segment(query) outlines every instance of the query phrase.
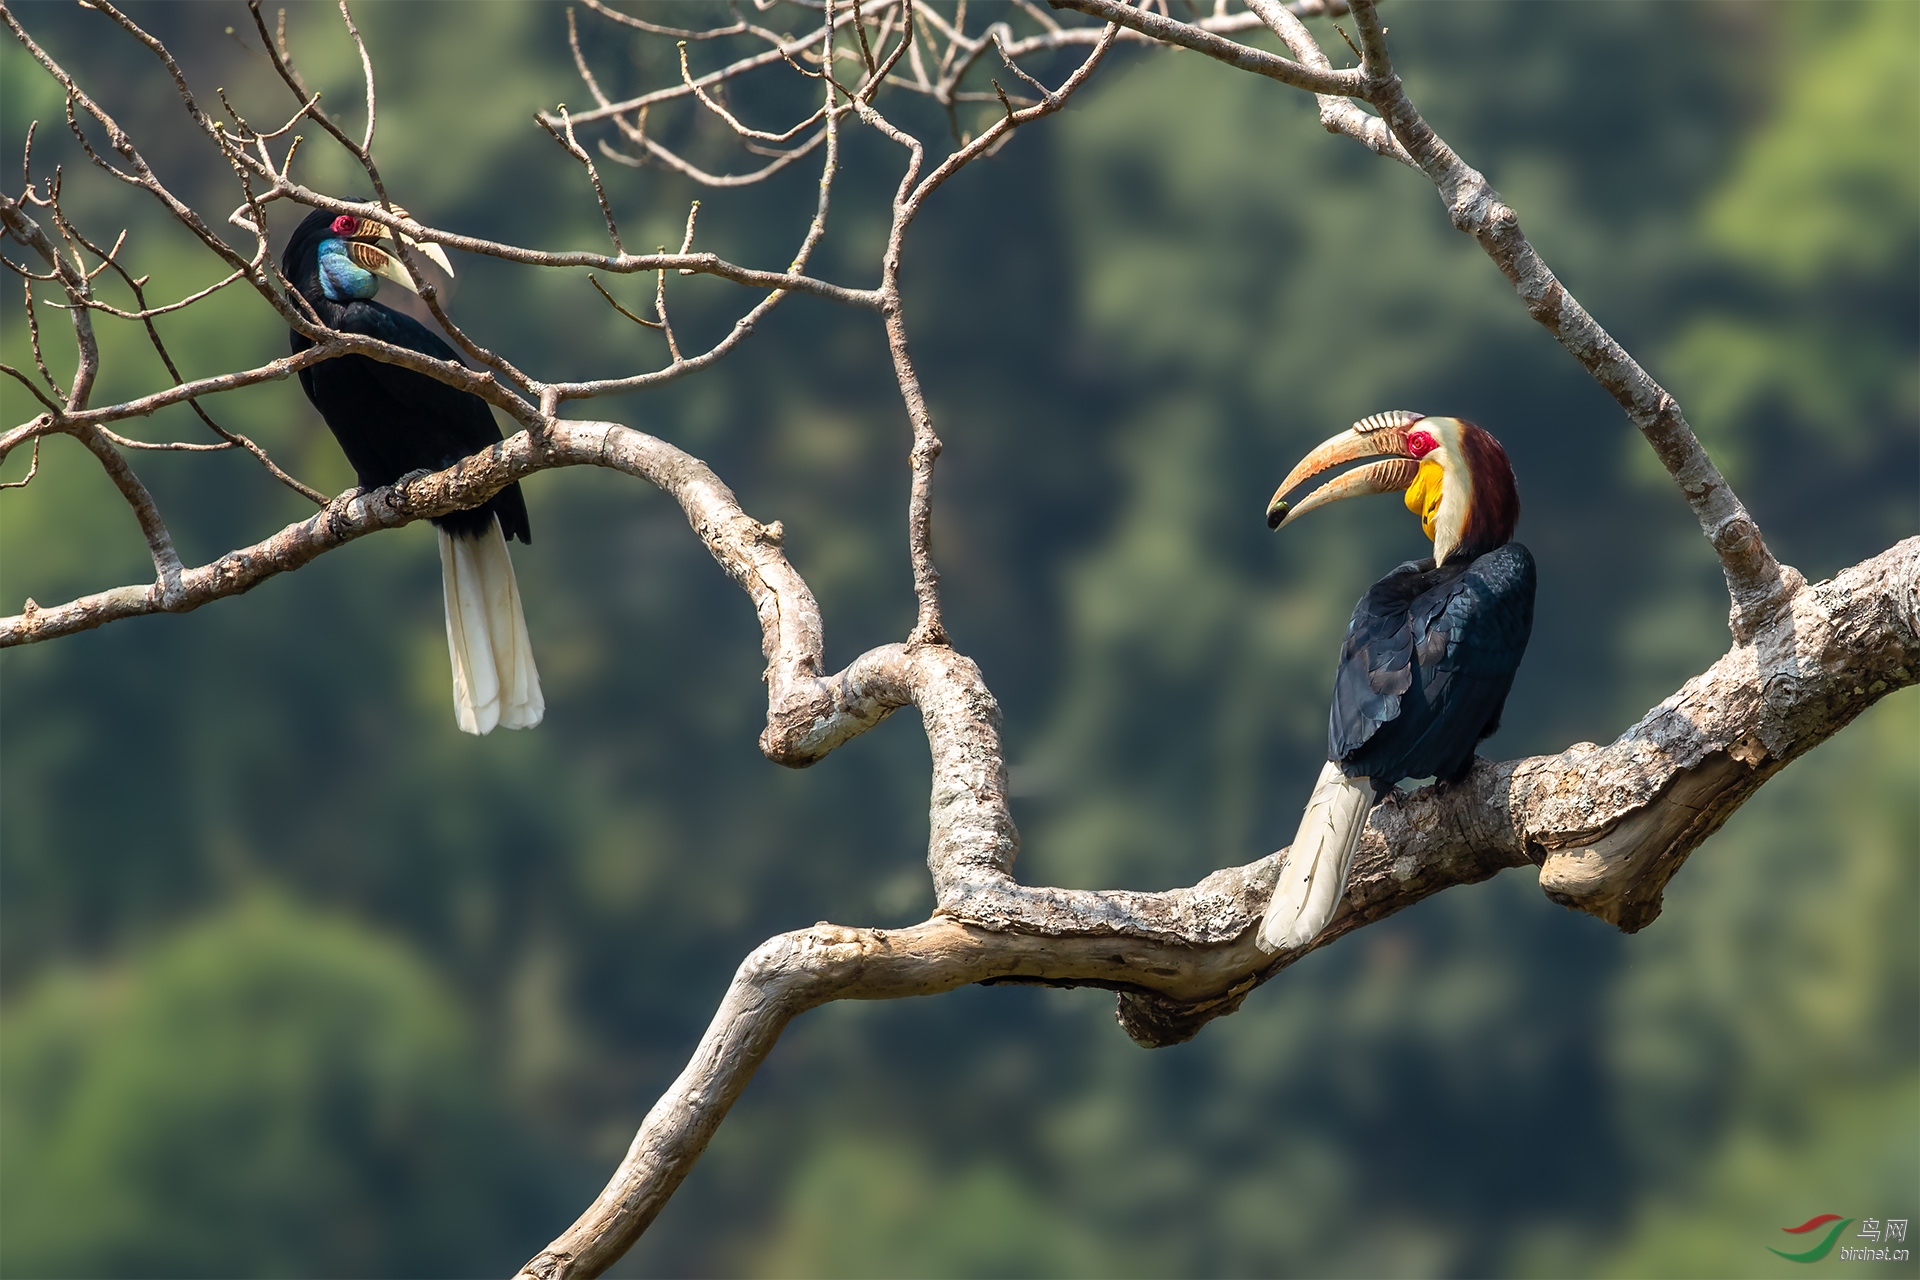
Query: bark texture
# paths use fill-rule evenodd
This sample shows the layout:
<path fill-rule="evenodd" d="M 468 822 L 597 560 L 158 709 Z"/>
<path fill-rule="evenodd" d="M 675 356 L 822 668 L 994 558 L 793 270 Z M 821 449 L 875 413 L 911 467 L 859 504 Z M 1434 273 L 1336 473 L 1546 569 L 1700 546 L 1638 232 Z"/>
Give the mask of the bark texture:
<path fill-rule="evenodd" d="M 682 55 L 680 82 L 617 103 L 603 94 L 569 15 L 571 48 L 595 109 L 539 117 L 555 141 L 584 168 L 613 252 L 543 251 L 438 230 L 393 205 L 372 155 L 376 106 L 370 56 L 342 5 L 366 77 L 367 127 L 357 142 L 322 112 L 255 4 L 256 29 L 298 109 L 271 131 L 204 113 L 168 50 L 105 0 L 88 5 L 155 56 L 187 110 L 187 124 L 231 168 L 244 201 L 227 220 L 254 239 L 242 253 L 172 192 L 125 132 L 0 4 L 0 20 L 67 97 L 71 131 L 107 179 L 149 194 L 217 260 L 222 279 L 180 302 L 150 310 L 118 254 L 86 238 L 64 211 L 58 175 L 35 180 L 30 132 L 22 197 L 0 194 L 0 227 L 27 252 L 25 318 L 40 379 L 1 365 L 45 410 L 0 434 L 0 458 L 51 433 L 75 436 L 94 455 L 139 520 L 156 578 L 0 618 L 0 647 L 51 640 L 134 616 L 190 610 L 238 594 L 364 535 L 482 503 L 506 485 L 555 466 L 618 469 L 670 493 L 722 570 L 745 592 L 762 636 L 768 703 L 760 749 L 773 763 L 805 768 L 903 707 L 917 708 L 931 751 L 928 864 L 938 906 L 929 921 L 894 931 L 823 924 L 770 938 L 744 960 L 685 1070 L 647 1114 L 624 1160 L 594 1204 L 520 1273 L 545 1279 L 598 1275 L 632 1245 L 682 1181 L 790 1019 L 832 999 L 899 999 L 987 981 L 1093 986 L 1117 991 L 1120 1026 L 1147 1047 L 1185 1041 L 1303 954 L 1443 890 L 1530 865 L 1551 898 L 1632 933 L 1659 915 L 1664 888 L 1692 852 L 1777 771 L 1920 673 L 1920 539 L 1909 539 L 1813 587 L 1769 553 L 1758 526 L 1694 435 L 1674 398 L 1572 297 L 1521 232 L 1518 213 L 1422 119 L 1395 74 L 1373 0 L 1250 0 L 1241 13 L 1119 1 L 1051 0 L 1098 20 L 1075 27 L 1028 3 L 1016 8 L 1038 30 L 1015 39 L 1008 6 L 984 27 L 909 0 L 804 9 L 816 32 L 796 38 L 751 25 L 677 34 L 591 3 L 595 14 L 658 35 L 755 39 L 767 46 L 696 78 Z M 1308 947 L 1269 956 L 1253 940 L 1286 849 L 1165 893 L 1021 885 L 997 705 L 976 664 L 947 641 L 931 547 L 939 434 L 912 360 L 900 278 L 908 233 L 927 200 L 967 163 L 991 155 L 1015 130 L 1060 110 L 1120 40 L 1185 48 L 1316 97 L 1323 127 L 1424 175 L 1454 226 L 1475 239 L 1527 309 L 1619 404 L 1659 456 L 1718 556 L 1729 588 L 1732 643 L 1726 654 L 1606 746 L 1580 742 L 1555 755 L 1477 764 L 1461 783 L 1393 795 L 1371 812 L 1339 913 Z M 559 417 L 564 403 L 649 387 L 706 370 L 750 337 L 760 317 L 796 291 L 875 316 L 899 385 L 908 455 L 906 549 L 917 607 L 914 629 L 828 673 L 820 606 L 783 551 L 784 527 L 752 518 L 709 465 L 664 440 L 616 423 Z M 247 447 L 280 482 L 315 497 L 250 442 L 213 424 L 199 401 L 350 353 L 396 364 L 488 399 L 523 429 L 446 470 L 331 499 L 314 515 L 194 568 L 182 566 L 159 508 L 122 450 Z M 322 328 L 269 254 L 263 206 L 280 198 L 373 220 L 413 238 L 531 268 L 655 275 L 652 319 L 599 292 L 626 319 L 662 334 L 670 360 L 592 381 L 544 381 L 463 334 L 428 285 L 421 296 L 474 368 Z M 601 140 L 600 157 L 624 164 L 659 163 L 714 189 L 748 185 L 817 151 L 821 163 L 816 210 L 785 265 L 750 268 L 695 249 L 697 202 L 677 253 L 629 254 L 580 127 L 610 123 L 625 150 Z M 231 283 L 255 291 L 271 317 L 315 342 L 302 354 L 186 383 L 146 323 L 174 385 L 111 405 L 90 404 L 101 360 L 91 313 L 143 320 L 189 306 Z M 827 222 L 843 128 L 871 127 L 901 164 L 872 288 L 805 274 Z M 792 144 L 753 174 L 709 174 L 647 133 L 648 110 L 701 107 L 747 143 Z M 707 350 L 683 355 L 666 307 L 668 274 L 707 274 L 757 294 Z M 783 133 L 747 128 L 710 92 L 751 71 L 782 66 L 810 80 L 816 108 Z M 881 111 L 883 89 L 924 95 L 951 113 L 958 102 L 996 102 L 1005 112 L 930 165 L 927 145 Z M 292 180 L 290 131 L 304 119 L 318 125 L 362 170 L 380 199 L 350 203 Z M 222 444 L 131 441 L 111 428 L 190 402 Z M 75 373 L 65 389 L 48 372 L 33 289 L 58 293 L 71 323 Z M 1337 71 L 1300 19 L 1351 12 L 1360 67 Z M 1021 56 L 1082 49 L 1079 65 L 1051 90 L 1019 65 Z M 110 267 L 135 290 L 138 314 L 102 303 L 93 282 Z M 994 55 L 1020 94 L 965 88 L 972 68 Z M 1229 38 L 1264 26 L 1294 55 L 1283 58 Z"/>

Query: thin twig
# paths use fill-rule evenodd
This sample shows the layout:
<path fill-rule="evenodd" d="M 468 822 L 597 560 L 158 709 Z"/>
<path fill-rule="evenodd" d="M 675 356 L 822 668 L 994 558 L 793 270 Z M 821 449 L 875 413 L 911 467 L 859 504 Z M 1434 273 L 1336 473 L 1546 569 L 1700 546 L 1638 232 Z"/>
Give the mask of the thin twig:
<path fill-rule="evenodd" d="M 66 92 L 66 114 L 69 127 L 92 162 L 118 179 L 148 192 L 213 253 L 234 269 L 249 268 L 251 264 L 209 229 L 199 215 L 164 186 L 115 120 L 77 86 L 77 82 L 20 27 L 11 12 L 0 4 L 0 14 L 19 41 Z M 148 48 L 170 72 L 191 117 L 228 160 L 246 159 L 244 152 L 231 145 L 219 123 L 207 116 L 194 101 L 175 60 L 165 46 L 104 0 L 92 0 L 92 6 L 104 13 Z M 74 109 L 77 104 L 106 129 L 111 147 L 134 167 L 132 172 L 120 169 L 96 153 L 80 127 Z M 297 311 L 264 280 L 250 275 L 254 289 L 295 327 L 305 322 Z M 83 396 L 90 387 L 76 374 L 76 396 Z M 90 337 L 83 344 L 82 368 L 89 367 L 83 351 Z"/>
<path fill-rule="evenodd" d="M 235 446 L 233 441 L 224 441 L 217 443 L 170 442 L 153 442 L 134 439 L 101 427 L 99 431 L 110 441 L 119 446 L 138 450 L 182 452 L 209 452 L 229 450 Z"/>
<path fill-rule="evenodd" d="M 86 305 L 93 309 L 122 319 L 143 321 L 187 308 L 235 282 L 246 278 L 247 271 L 240 268 L 214 284 L 175 302 L 157 307 L 128 311 L 94 299 L 89 299 Z M 101 266 L 116 265 L 107 260 Z M 64 308 L 69 304 L 48 304 Z"/>
<path fill-rule="evenodd" d="M 1007 68 L 1040 94 L 1042 100 L 1049 100 L 1052 96 L 1052 92 L 1022 68 L 1018 64 L 1009 54 L 998 30 L 993 33 L 993 44 Z M 1001 100 L 1005 102 L 1005 95 L 995 83 L 995 89 Z"/>
<path fill-rule="evenodd" d="M 99 369 L 100 356 L 89 310 L 83 305 L 91 293 L 90 284 L 82 270 L 61 255 L 34 218 L 19 203 L 0 195 L 0 223 L 13 239 L 36 252 L 56 275 L 70 302 L 76 304 L 69 314 L 75 338 L 77 357 L 71 388 L 65 397 L 68 412 L 84 407 Z M 58 213 L 59 185 L 57 180 L 49 186 L 49 207 Z M 13 16 L 0 6 L 0 13 L 11 25 Z"/>
<path fill-rule="evenodd" d="M 239 446 L 248 452 L 279 482 L 321 506 L 327 503 L 327 496 L 301 482 L 283 469 L 254 441 L 217 423 L 195 397 L 186 401 L 204 424 L 223 439 L 220 445 L 158 445 L 134 441 L 107 431 L 113 441 L 135 448 L 210 451 Z M 117 260 L 118 245 L 104 254 L 75 229 L 71 235 L 114 270 L 134 295 L 139 308 L 131 317 L 141 319 L 150 342 L 176 386 L 183 384 L 185 380 L 164 344 L 152 318 L 171 308 L 148 309 L 145 302 L 143 280 L 136 280 Z M 214 289 L 207 289 L 200 296 L 212 293 Z"/>
<path fill-rule="evenodd" d="M 23 478 L 17 481 L 9 482 L 0 482 L 0 489 L 16 489 L 25 488 L 36 476 L 40 458 L 40 436 L 34 436 L 32 443 L 32 450 L 29 470 Z"/>
<path fill-rule="evenodd" d="M 54 282 L 60 278 L 57 271 L 51 271 L 44 273 L 33 272 L 0 254 L 0 265 L 29 281 Z"/>
<path fill-rule="evenodd" d="M 683 358 L 667 312 L 664 280 L 666 274 L 664 269 L 656 273 L 655 307 L 660 329 L 665 336 L 673 363 L 677 365 L 682 364 Z"/>
<path fill-rule="evenodd" d="M 28 390 L 43 406 L 56 415 L 63 415 L 62 407 L 46 396 L 33 382 L 17 369 L 5 363 L 0 363 L 0 372 L 12 377 Z"/>
<path fill-rule="evenodd" d="M 657 142 L 650 136 L 616 118 L 616 123 L 631 142 L 641 147 L 644 152 L 676 171 L 706 186 L 717 188 L 732 188 L 758 184 L 810 153 L 820 144 L 821 136 L 816 134 L 791 151 L 783 153 L 766 166 L 743 174 L 713 174 L 694 165 Z M 611 150 L 603 139 L 600 145 L 602 155 L 631 167 L 640 167 L 640 161 Z"/>
<path fill-rule="evenodd" d="M 763 51 L 743 58 L 698 78 L 695 83 L 703 88 L 738 78 L 748 72 L 786 61 L 791 62 L 793 57 L 809 47 L 814 37 L 809 36 L 782 41 Z M 616 102 L 608 102 L 592 111 L 575 115 L 576 124 L 590 123 L 688 95 L 692 91 L 682 84 L 677 84 Z M 850 20 L 850 15 L 843 11 L 829 18 L 836 29 Z"/>
<path fill-rule="evenodd" d="M 691 201 L 685 225 L 682 243 L 679 250 L 680 256 L 686 256 L 691 252 L 697 218 L 701 203 L 698 199 Z M 693 275 L 693 271 L 683 268 L 679 270 L 682 276 Z"/>
<path fill-rule="evenodd" d="M 741 33 L 748 30 L 748 24 L 742 19 L 728 26 L 708 29 L 683 29 L 652 24 L 613 9 L 598 0 L 581 0 L 589 9 L 615 22 L 652 34 L 688 40 L 708 40 Z"/>
<path fill-rule="evenodd" d="M 735 324 L 719 342 L 700 355 L 671 361 L 666 367 L 649 373 L 589 382 L 556 385 L 552 390 L 567 398 L 618 393 L 656 387 L 707 368 L 730 353 L 754 331 L 756 325 L 789 294 L 783 286 L 772 291 Z M 836 88 L 829 79 L 824 84 L 826 122 L 822 135 L 826 150 L 817 186 L 818 193 L 815 213 L 788 267 L 787 276 L 799 279 L 826 230 L 833 188 L 839 172 L 839 126 L 845 107 L 835 105 Z M 881 300 L 877 291 L 848 292 L 841 300 L 878 308 Z M 834 16 L 829 9 L 822 24 L 823 50 L 831 46 L 834 30 Z"/>
<path fill-rule="evenodd" d="M 787 142 L 822 119 L 823 111 L 816 111 L 798 123 L 779 133 L 754 129 L 743 124 L 726 107 L 711 96 L 691 75 L 686 45 L 683 40 L 677 47 L 682 80 L 696 100 L 721 119 L 740 136 L 766 142 Z"/>
<path fill-rule="evenodd" d="M 285 10 L 280 10 L 277 41 L 269 36 L 258 0 L 248 0 L 248 8 L 276 71 L 297 100 L 308 103 L 303 109 L 305 115 L 316 122 L 358 161 L 374 186 L 379 203 L 384 206 L 392 206 L 383 181 L 370 153 L 373 119 L 370 111 L 367 135 L 369 145 L 358 144 L 334 122 L 330 115 L 316 106 L 320 95 L 309 91 L 293 68 L 286 41 Z M 371 63 L 348 14 L 347 24 L 361 53 L 369 103 L 373 102 L 373 83 Z M 343 0 L 341 6 L 343 15 L 347 12 Z"/>
<path fill-rule="evenodd" d="M 352 17 L 346 0 L 338 0 L 338 7 L 345 25 L 359 55 L 362 67 L 366 101 L 367 117 L 365 133 L 359 149 L 362 155 L 371 155 L 377 117 L 374 74 L 370 54 Z"/>
<path fill-rule="evenodd" d="M 625 251 L 610 204 L 591 156 L 582 148 L 575 137 L 572 122 L 563 103 L 559 105 L 562 128 L 557 130 L 543 115 L 536 113 L 535 119 L 563 149 L 582 163 L 589 178 L 615 252 L 624 256 Z"/>
<path fill-rule="evenodd" d="M 1362 97 L 1362 74 L 1359 70 L 1344 71 L 1321 70 L 1228 40 L 1198 24 L 1180 22 L 1146 10 L 1136 9 L 1120 0 L 1057 0 L 1058 4 L 1137 31 L 1156 40 L 1196 50 L 1234 66 L 1311 92 Z"/>
<path fill-rule="evenodd" d="M 860 9 L 860 0 L 850 0 L 852 11 L 852 25 L 858 40 L 861 59 L 864 64 L 869 80 L 875 79 L 877 70 L 876 63 L 866 35 L 865 22 Z"/>
<path fill-rule="evenodd" d="M 664 326 L 660 323 L 648 320 L 630 311 L 609 293 L 590 272 L 586 277 L 588 281 L 615 310 L 628 319 L 642 326 L 660 331 Z"/>
<path fill-rule="evenodd" d="M 38 325 L 32 278 L 23 280 L 24 308 L 29 330 L 30 344 L 36 368 L 57 397 L 64 399 L 66 394 L 52 374 L 44 357 Z"/>
<path fill-rule="evenodd" d="M 22 157 L 23 202 L 33 198 L 34 184 L 31 177 L 32 159 L 32 151 L 38 123 L 37 119 L 29 122 L 24 139 Z"/>

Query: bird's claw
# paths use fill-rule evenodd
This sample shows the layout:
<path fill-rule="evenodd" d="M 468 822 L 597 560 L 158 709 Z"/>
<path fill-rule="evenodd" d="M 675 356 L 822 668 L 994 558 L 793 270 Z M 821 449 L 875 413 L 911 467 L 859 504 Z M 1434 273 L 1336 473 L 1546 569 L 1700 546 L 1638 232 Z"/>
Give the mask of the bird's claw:
<path fill-rule="evenodd" d="M 390 488 L 396 505 L 404 509 L 411 509 L 412 504 L 407 492 L 408 486 L 434 473 L 428 468 L 416 468 L 401 475 L 391 482 Z"/>

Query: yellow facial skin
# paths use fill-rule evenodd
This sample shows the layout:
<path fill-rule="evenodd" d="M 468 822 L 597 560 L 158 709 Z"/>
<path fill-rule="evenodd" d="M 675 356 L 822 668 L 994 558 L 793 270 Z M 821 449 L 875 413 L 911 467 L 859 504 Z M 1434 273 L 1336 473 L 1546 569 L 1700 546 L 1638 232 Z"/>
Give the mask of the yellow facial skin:
<path fill-rule="evenodd" d="M 1441 502 L 1444 471 L 1441 465 L 1431 460 L 1424 460 L 1412 485 L 1406 490 L 1404 501 L 1408 510 L 1420 517 L 1424 534 L 1430 540 L 1435 537 L 1437 516 Z"/>

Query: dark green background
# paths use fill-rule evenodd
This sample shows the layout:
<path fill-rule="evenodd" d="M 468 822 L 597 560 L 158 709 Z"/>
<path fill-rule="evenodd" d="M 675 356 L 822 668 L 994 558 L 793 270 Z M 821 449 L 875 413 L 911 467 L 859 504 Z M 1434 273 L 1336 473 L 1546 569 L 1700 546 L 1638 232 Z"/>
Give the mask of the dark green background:
<path fill-rule="evenodd" d="M 425 526 L 359 542 L 240 598 L 7 654 L 0 759 L 0 1270 L 19 1275 L 504 1275 L 573 1219 L 690 1050 L 739 958 L 769 934 L 816 921 L 895 925 L 925 916 L 926 747 L 909 712 L 799 774 L 758 757 L 764 698 L 754 617 L 663 496 L 621 476 L 579 469 L 527 482 L 536 544 L 515 554 L 550 711 L 538 731 L 467 739 L 451 724 L 437 564 Z M 1633 939 L 1544 901 L 1525 871 L 1443 896 L 1304 961 L 1186 1047 L 1138 1050 L 1101 993 L 972 988 L 933 1000 L 826 1008 L 796 1023 L 624 1271 L 632 1275 L 1768 1274 L 1781 1228 L 1817 1215 L 1920 1219 L 1920 997 L 1916 694 L 1897 695 L 1764 789 L 1679 875 L 1660 921 Z M 1331 659 L 1353 597 L 1419 541 L 1394 503 L 1348 503 L 1274 539 L 1260 517 L 1275 480 L 1305 449 L 1359 415 L 1400 405 L 1473 417 L 1507 444 L 1542 574 L 1536 634 L 1493 751 L 1505 757 L 1612 738 L 1727 647 L 1724 591 L 1706 543 L 1636 432 L 1526 313 L 1419 176 L 1318 130 L 1309 98 L 1193 55 L 1119 53 L 1079 100 L 940 192 L 914 233 L 905 275 L 912 339 L 942 437 L 936 529 L 950 628 L 1002 700 L 1029 881 L 1171 887 L 1286 842 L 1320 757 Z M 1508 199 L 1564 282 L 1680 399 L 1783 557 L 1817 580 L 1914 532 L 1920 456 L 1920 7 L 1884 5 L 1392 5 L 1390 37 L 1415 102 Z M 832 666 L 912 624 L 904 530 L 907 430 L 875 319 L 796 297 L 717 370 L 656 393 L 579 407 L 660 434 L 709 460 L 757 518 L 785 521 L 791 558 L 821 598 Z M 437 225 L 556 248 L 602 243 L 584 177 L 528 119 L 535 107 L 582 102 L 557 5 L 360 6 L 381 81 L 380 159 L 396 197 Z M 83 450 L 54 438 L 33 487 L 0 495 L 0 607 L 60 600 L 150 573 L 133 521 Z M 463 258 L 454 315 L 539 376 L 622 374 L 659 363 L 663 343 L 614 316 L 580 278 Z M 149 157 L 217 219 L 238 200 L 149 57 L 96 13 L 28 2 L 20 18 L 119 113 Z M 750 264 L 784 264 L 811 210 L 814 169 L 733 193 L 606 164 L 631 245 L 677 242 L 687 199 L 703 198 L 700 245 Z M 14 147 L 32 118 L 94 234 L 131 226 L 130 257 L 170 299 L 218 274 L 143 198 L 100 180 L 62 139 L 58 90 L 8 46 L 0 133 Z M 137 455 L 190 564 L 262 536 L 309 509 L 240 456 Z M 218 83 L 261 120 L 289 112 L 236 4 L 141 9 L 208 95 Z M 900 152 L 855 129 L 818 272 L 869 285 Z M 323 490 L 352 477 L 291 381 L 209 402 Z M 237 290 L 160 324 L 190 376 L 281 353 L 284 327 Z M 294 7 L 295 54 L 357 129 L 358 72 L 330 9 Z M 669 83 L 673 55 L 582 15 L 610 87 Z M 748 297 L 729 284 L 671 279 L 684 342 L 716 339 Z M 102 401 L 165 385 L 136 328 L 108 321 Z M 665 111 L 653 123 L 714 167 L 747 167 L 709 124 Z M 365 187 L 311 135 L 302 175 L 344 195 Z M 779 75 L 731 99 L 765 125 L 796 99 Z M 184 408 L 130 428 L 153 438 L 203 438 Z M 16 301 L 1 342 L 8 364 L 30 364 Z M 939 144 L 945 122 L 898 98 L 899 119 Z M 33 410 L 4 385 L 5 424 Z"/>

